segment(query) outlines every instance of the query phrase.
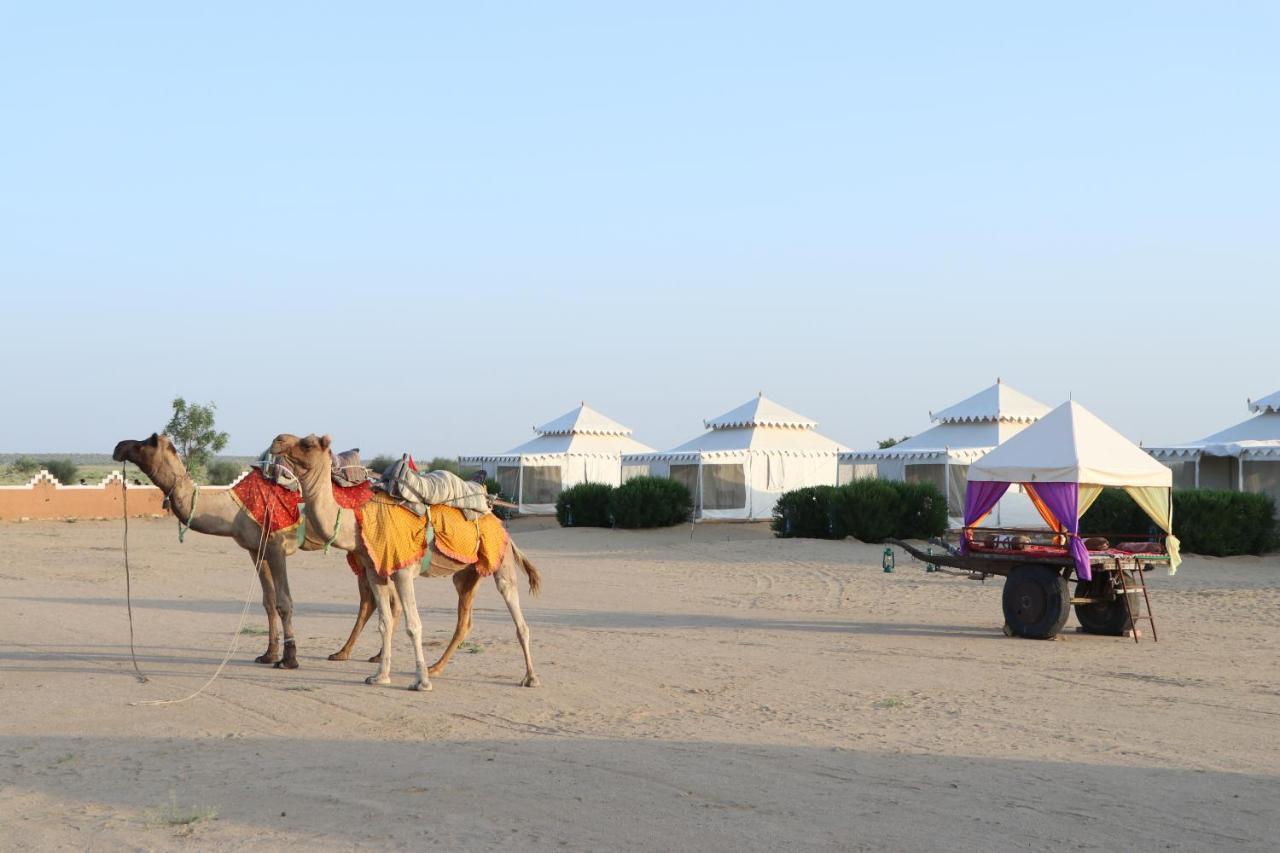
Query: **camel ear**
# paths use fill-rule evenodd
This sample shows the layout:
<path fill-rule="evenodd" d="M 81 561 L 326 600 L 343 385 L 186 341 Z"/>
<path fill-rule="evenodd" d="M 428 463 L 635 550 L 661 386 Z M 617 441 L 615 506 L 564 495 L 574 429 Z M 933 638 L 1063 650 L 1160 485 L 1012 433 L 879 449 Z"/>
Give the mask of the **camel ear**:
<path fill-rule="evenodd" d="M 153 447 L 157 447 L 159 443 L 159 435 L 153 432 L 152 434 L 146 442 L 147 445 Z"/>
<path fill-rule="evenodd" d="M 325 451 L 329 451 L 332 443 L 331 435 L 326 434 L 320 440 L 320 444 L 321 448 Z"/>

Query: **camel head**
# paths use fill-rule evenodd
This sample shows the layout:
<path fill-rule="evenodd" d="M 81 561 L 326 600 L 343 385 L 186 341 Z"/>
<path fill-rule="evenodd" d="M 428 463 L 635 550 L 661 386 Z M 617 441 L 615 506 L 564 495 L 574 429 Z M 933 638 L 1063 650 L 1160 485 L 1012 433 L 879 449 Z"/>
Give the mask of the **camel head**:
<path fill-rule="evenodd" d="M 172 441 L 165 435 L 153 433 L 149 438 L 141 441 L 133 440 L 123 440 L 118 443 L 113 452 L 114 461 L 133 463 L 150 477 L 155 482 L 157 478 L 169 482 L 175 482 L 186 474 L 186 469 Z"/>
<path fill-rule="evenodd" d="M 318 438 L 314 433 L 302 438 L 289 434 L 281 434 L 271 443 L 270 452 L 287 460 L 295 472 L 299 474 L 311 471 L 326 463 L 332 464 L 330 452 L 331 438 L 327 435 Z"/>

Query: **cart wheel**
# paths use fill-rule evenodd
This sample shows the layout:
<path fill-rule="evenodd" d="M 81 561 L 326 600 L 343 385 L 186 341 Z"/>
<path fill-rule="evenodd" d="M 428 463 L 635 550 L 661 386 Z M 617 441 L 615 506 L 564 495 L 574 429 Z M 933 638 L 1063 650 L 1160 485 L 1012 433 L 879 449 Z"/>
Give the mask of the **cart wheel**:
<path fill-rule="evenodd" d="M 1033 565 L 1019 565 L 1012 569 L 1005 582 L 1002 599 L 1005 621 L 1014 635 L 1034 639 L 1050 639 L 1056 636 L 1065 624 L 1070 612 L 1070 596 L 1068 583 L 1053 566 Z"/>
<path fill-rule="evenodd" d="M 1103 597 L 1115 595 L 1111 601 L 1074 605 L 1077 620 L 1086 633 L 1110 636 L 1123 636 L 1132 626 L 1124 598 L 1116 588 L 1113 575 L 1109 573 L 1104 577 L 1087 582 L 1082 581 L 1077 584 L 1076 597 Z M 1136 592 L 1129 592 L 1129 604 L 1134 612 L 1138 612 L 1139 600 Z"/>

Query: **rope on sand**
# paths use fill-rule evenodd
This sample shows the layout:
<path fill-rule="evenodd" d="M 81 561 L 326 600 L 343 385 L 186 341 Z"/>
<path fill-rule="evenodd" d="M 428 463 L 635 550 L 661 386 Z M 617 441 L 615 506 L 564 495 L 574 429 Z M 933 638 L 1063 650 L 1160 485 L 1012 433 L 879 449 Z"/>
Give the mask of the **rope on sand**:
<path fill-rule="evenodd" d="M 268 507 L 260 529 L 260 540 L 254 563 L 255 574 L 251 580 L 239 621 L 226 654 L 213 673 L 203 685 L 191 694 L 177 699 L 164 699 L 142 700 L 131 702 L 129 706 L 160 706 L 178 704 L 194 699 L 206 690 L 219 676 L 235 652 L 253 599 L 256 572 L 260 571 L 261 563 L 269 537 L 268 532 L 270 525 L 270 508 Z M 133 623 L 128 558 L 128 520 L 126 499 L 124 503 L 125 517 L 125 560 L 127 583 L 127 598 L 129 610 L 131 652 L 140 682 L 145 683 L 149 681 L 138 668 L 136 654 L 133 650 Z"/>
<path fill-rule="evenodd" d="M 122 464 L 121 478 L 122 482 L 122 502 L 124 521 L 124 532 L 123 541 L 126 576 L 126 597 L 128 614 L 131 658 L 139 683 L 147 683 L 149 679 L 141 671 L 137 660 L 134 636 L 134 623 L 131 604 L 131 574 L 128 556 L 128 544 L 127 475 L 127 461 Z"/>

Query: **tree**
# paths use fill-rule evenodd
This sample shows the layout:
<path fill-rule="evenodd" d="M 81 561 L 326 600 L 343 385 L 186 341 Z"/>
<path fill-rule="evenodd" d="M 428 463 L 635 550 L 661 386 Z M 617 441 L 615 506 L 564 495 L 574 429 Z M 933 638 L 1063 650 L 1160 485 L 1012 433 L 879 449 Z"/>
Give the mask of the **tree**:
<path fill-rule="evenodd" d="M 900 439 L 892 438 L 893 437 L 878 441 L 878 445 L 879 449 L 886 449 L 906 441 L 912 437 L 910 436 L 905 436 Z"/>
<path fill-rule="evenodd" d="M 213 455 L 225 448 L 229 439 L 229 434 L 215 430 L 214 417 L 216 404 L 201 405 L 194 403 L 188 405 L 183 397 L 173 399 L 173 415 L 165 428 L 165 432 L 173 442 L 193 477 L 204 472 Z"/>

